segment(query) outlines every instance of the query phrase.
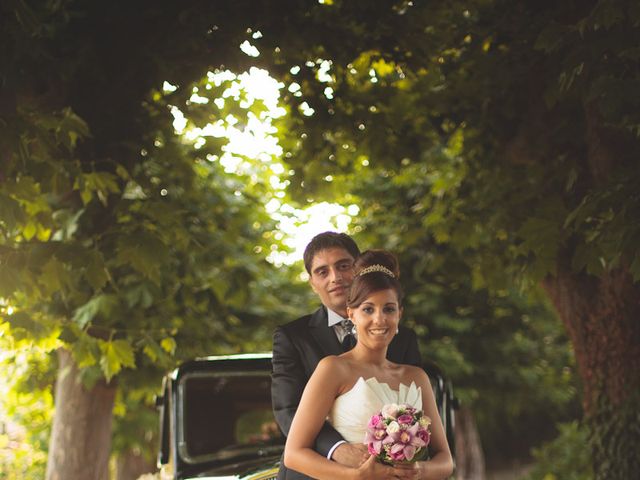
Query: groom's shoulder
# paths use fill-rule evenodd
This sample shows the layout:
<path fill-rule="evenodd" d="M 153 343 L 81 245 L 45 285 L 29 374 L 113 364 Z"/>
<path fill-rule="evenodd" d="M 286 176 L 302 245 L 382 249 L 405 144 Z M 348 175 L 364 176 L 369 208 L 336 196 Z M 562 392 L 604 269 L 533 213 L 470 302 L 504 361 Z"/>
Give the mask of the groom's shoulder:
<path fill-rule="evenodd" d="M 278 330 L 282 331 L 291 336 L 296 336 L 308 334 L 310 325 L 323 321 L 321 317 L 326 316 L 325 310 L 321 307 L 316 310 L 316 311 L 303 316 L 292 321 L 276 327 L 276 331 Z"/>
<path fill-rule="evenodd" d="M 286 331 L 296 331 L 302 329 L 308 328 L 310 321 L 312 317 L 312 314 L 308 314 L 301 317 L 282 325 L 278 327 Z"/>
<path fill-rule="evenodd" d="M 309 327 L 315 316 L 322 315 L 322 307 L 314 312 L 309 314 L 304 315 L 294 320 L 279 326 L 278 328 L 283 330 L 289 333 L 293 333 L 302 331 L 306 331 Z"/>

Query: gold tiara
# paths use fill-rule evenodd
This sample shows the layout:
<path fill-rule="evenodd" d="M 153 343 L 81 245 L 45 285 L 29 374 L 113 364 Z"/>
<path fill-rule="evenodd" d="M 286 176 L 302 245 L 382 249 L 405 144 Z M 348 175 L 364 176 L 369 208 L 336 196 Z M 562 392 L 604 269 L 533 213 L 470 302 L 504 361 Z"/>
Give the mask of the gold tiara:
<path fill-rule="evenodd" d="M 367 267 L 361 270 L 358 274 L 358 276 L 361 276 L 369 273 L 378 272 L 384 273 L 392 278 L 396 278 L 393 272 L 386 267 L 382 265 L 378 264 L 374 264 L 372 265 Z"/>

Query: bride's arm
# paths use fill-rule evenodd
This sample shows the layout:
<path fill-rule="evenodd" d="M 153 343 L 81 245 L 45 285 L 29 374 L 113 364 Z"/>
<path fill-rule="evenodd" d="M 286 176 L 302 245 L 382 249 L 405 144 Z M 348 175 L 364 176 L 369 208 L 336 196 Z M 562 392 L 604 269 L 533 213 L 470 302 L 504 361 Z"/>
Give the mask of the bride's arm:
<path fill-rule="evenodd" d="M 344 380 L 338 359 L 334 357 L 327 357 L 320 361 L 305 388 L 290 428 L 285 447 L 284 460 L 285 465 L 289 468 L 315 478 L 357 478 L 355 469 L 346 467 L 331 461 L 314 451 L 313 446 L 316 438 L 324 422 Z"/>
<path fill-rule="evenodd" d="M 417 386 L 421 387 L 422 395 L 423 411 L 432 421 L 430 428 L 431 434 L 429 446 L 434 455 L 429 460 L 425 461 L 416 462 L 412 467 L 417 470 L 415 478 L 426 480 L 442 480 L 447 478 L 453 473 L 453 462 L 445 431 L 439 413 L 431 385 L 428 377 L 422 369 L 418 369 L 418 377 L 416 381 Z"/>
<path fill-rule="evenodd" d="M 358 468 L 349 467 L 330 460 L 313 450 L 315 439 L 323 424 L 334 402 L 345 382 L 349 380 L 348 372 L 336 357 L 327 357 L 320 361 L 304 390 L 301 400 L 293 420 L 286 443 L 284 457 L 284 463 L 288 468 L 305 474 L 313 478 L 333 480 L 337 478 L 344 479 L 358 479 L 391 478 L 394 469 L 376 462 L 372 456 L 365 463 Z M 404 472 L 400 472 L 400 478 L 409 478 Z"/>

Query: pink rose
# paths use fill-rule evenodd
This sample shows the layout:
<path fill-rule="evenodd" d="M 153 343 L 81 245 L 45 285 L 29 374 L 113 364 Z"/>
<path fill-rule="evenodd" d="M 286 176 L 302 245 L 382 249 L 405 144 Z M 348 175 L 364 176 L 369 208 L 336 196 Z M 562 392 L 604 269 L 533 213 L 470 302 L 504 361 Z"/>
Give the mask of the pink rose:
<path fill-rule="evenodd" d="M 424 429 L 419 429 L 417 433 L 416 432 L 416 437 L 420 438 L 426 444 L 428 444 L 430 440 L 430 433 L 428 430 Z"/>
<path fill-rule="evenodd" d="M 393 461 L 400 462 L 405 460 L 403 449 L 400 450 L 395 452 L 392 450 L 389 454 L 389 455 Z"/>
<path fill-rule="evenodd" d="M 413 406 L 405 404 L 401 404 L 400 407 L 401 413 L 407 413 L 412 415 L 415 414 L 416 410 Z"/>
<path fill-rule="evenodd" d="M 368 428 L 380 428 L 382 427 L 378 425 L 382 422 L 383 418 L 381 415 L 377 414 L 371 417 L 368 424 Z"/>
<path fill-rule="evenodd" d="M 397 419 L 397 422 L 401 424 L 409 424 L 413 423 L 413 418 L 411 415 L 407 414 L 402 414 L 404 415 L 400 415 Z"/>

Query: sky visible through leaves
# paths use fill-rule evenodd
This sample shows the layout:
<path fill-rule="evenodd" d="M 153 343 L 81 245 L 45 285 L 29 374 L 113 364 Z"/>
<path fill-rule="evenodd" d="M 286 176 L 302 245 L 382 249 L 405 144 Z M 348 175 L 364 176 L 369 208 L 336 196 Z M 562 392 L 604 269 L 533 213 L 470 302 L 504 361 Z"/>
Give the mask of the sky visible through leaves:
<path fill-rule="evenodd" d="M 174 105 L 171 110 L 174 117 L 174 128 L 186 141 L 193 142 L 195 149 L 205 144 L 205 136 L 227 138 L 228 142 L 223 148 L 224 152 L 220 157 L 208 156 L 208 160 L 220 162 L 228 174 L 257 175 L 257 162 L 268 164 L 270 172 L 269 183 L 274 192 L 274 197 L 266 203 L 267 212 L 279 222 L 279 234 L 284 243 L 291 248 L 292 252 L 273 251 L 267 259 L 276 265 L 291 264 L 300 260 L 305 246 L 314 235 L 327 230 L 346 231 L 353 217 L 360 213 L 357 205 L 344 206 L 327 202 L 315 203 L 303 209 L 297 208 L 286 202 L 285 190 L 289 184 L 287 167 L 280 161 L 283 151 L 275 135 L 277 131 L 271 121 L 286 114 L 286 110 L 279 105 L 280 91 L 285 85 L 272 78 L 266 70 L 253 67 L 249 71 L 237 75 L 230 71 L 209 72 L 208 80 L 218 87 L 225 81 L 231 81 L 231 86 L 214 102 L 221 108 L 227 100 L 239 101 L 240 108 L 249 108 L 255 99 L 262 101 L 267 109 L 259 117 L 248 111 L 248 124 L 240 126 L 237 118 L 230 114 L 225 118 L 209 124 L 202 128 L 189 128 L 184 113 Z M 208 103 L 209 99 L 198 94 L 198 89 L 194 88 L 190 101 L 194 103 Z M 169 93 L 177 87 L 165 82 L 164 91 Z M 241 101 L 241 92 L 246 95 Z"/>

